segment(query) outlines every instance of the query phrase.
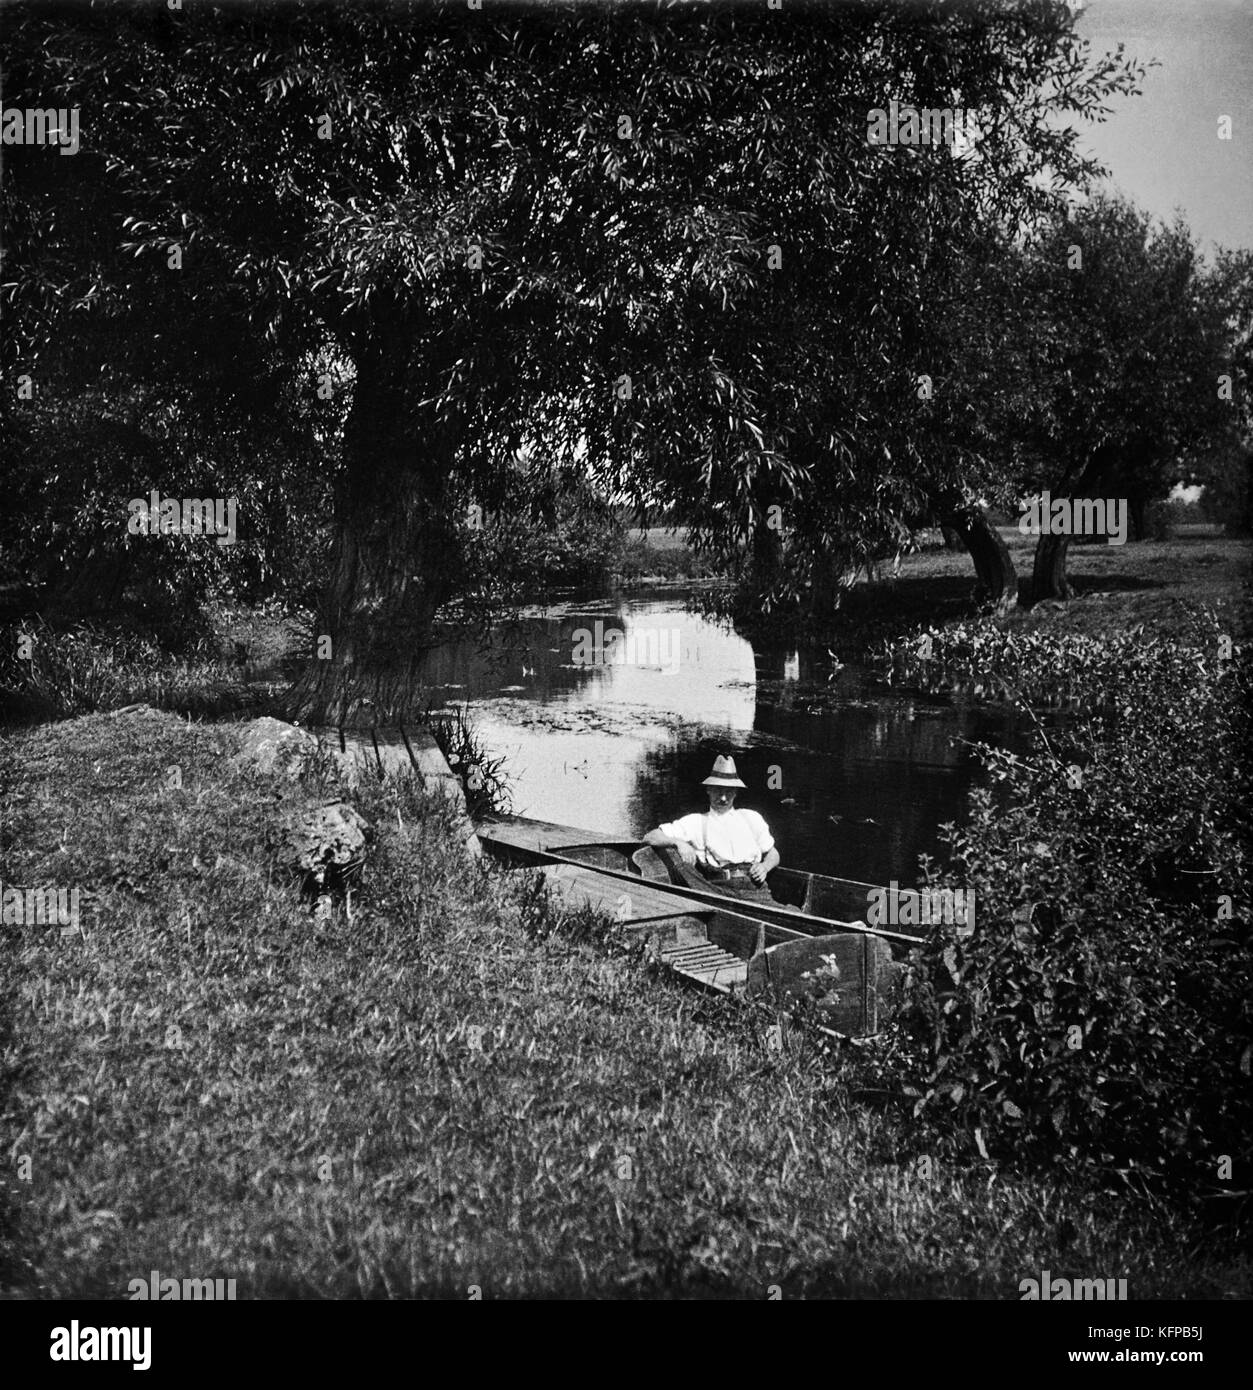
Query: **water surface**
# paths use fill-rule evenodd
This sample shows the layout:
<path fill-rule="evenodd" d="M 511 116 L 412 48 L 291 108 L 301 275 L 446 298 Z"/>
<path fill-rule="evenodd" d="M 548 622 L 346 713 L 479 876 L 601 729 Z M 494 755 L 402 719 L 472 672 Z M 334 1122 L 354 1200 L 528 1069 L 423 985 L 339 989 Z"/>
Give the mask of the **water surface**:
<path fill-rule="evenodd" d="M 530 612 L 522 621 L 496 630 L 489 648 L 462 642 L 433 652 L 426 674 L 431 693 L 451 704 L 466 705 L 487 750 L 506 759 L 516 813 L 631 838 L 706 803 L 699 784 L 718 753 L 731 754 L 747 787 L 736 803 L 760 810 L 772 828 L 785 864 L 870 881 L 913 882 L 920 852 L 942 857 L 938 826 L 964 817 L 966 794 L 978 772 L 968 744 L 976 739 L 1021 748 L 1025 738 L 1009 713 L 885 691 L 856 668 L 835 670 L 826 653 L 770 649 L 690 610 L 681 590 L 624 600 L 585 600 Z"/>

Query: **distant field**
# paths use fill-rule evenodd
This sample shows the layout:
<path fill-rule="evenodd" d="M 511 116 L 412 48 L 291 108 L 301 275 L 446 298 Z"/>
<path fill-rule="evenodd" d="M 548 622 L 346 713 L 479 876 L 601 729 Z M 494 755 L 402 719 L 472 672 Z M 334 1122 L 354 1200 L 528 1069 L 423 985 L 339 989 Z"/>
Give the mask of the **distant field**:
<path fill-rule="evenodd" d="M 629 542 L 643 542 L 656 551 L 670 551 L 686 549 L 686 530 L 682 528 L 657 528 L 647 531 L 640 528 L 631 528 L 626 532 Z"/>

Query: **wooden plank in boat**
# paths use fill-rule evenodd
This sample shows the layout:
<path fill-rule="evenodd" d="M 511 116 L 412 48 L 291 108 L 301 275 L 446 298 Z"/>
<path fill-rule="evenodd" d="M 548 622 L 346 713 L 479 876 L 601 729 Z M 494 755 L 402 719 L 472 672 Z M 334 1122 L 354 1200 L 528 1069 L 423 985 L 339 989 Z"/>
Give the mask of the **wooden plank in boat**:
<path fill-rule="evenodd" d="M 698 959 L 686 958 L 671 954 L 663 950 L 661 954 L 662 960 L 673 969 L 705 985 L 726 992 L 742 989 L 747 981 L 748 962 L 717 950 L 712 956 L 706 955 Z"/>
<path fill-rule="evenodd" d="M 581 864 L 591 857 L 598 871 L 631 885 L 645 881 L 685 902 L 756 919 L 798 934 L 821 935 L 831 932 L 870 933 L 908 945 L 915 943 L 918 936 L 880 927 L 872 927 L 858 919 L 841 920 L 812 915 L 772 900 L 763 901 L 757 898 L 743 898 L 719 892 L 716 883 L 697 883 L 680 870 L 680 881 L 667 883 L 649 878 L 645 880 L 625 868 L 615 869 L 612 864 L 619 858 L 624 847 L 621 842 L 610 845 L 570 846 L 544 853 L 532 852 L 535 862 L 567 861 Z M 849 889 L 859 889 L 859 885 L 847 883 Z M 856 900 L 862 896 L 858 890 Z"/>
<path fill-rule="evenodd" d="M 877 890 L 871 884 L 833 878 L 817 874 L 809 874 L 810 883 L 804 904 L 804 911 L 815 916 L 841 920 L 866 921 L 871 904 L 876 900 L 872 896 Z"/>
<path fill-rule="evenodd" d="M 704 924 L 711 940 L 744 959 L 769 945 L 800 938 L 808 934 L 751 915 L 751 905 L 720 899 L 713 904 L 684 900 L 669 890 L 635 877 L 617 877 L 584 864 L 546 864 L 536 868 L 567 899 L 596 906 L 630 925 L 645 921 L 696 919 Z"/>
<path fill-rule="evenodd" d="M 877 1033 L 886 1016 L 903 967 L 893 961 L 888 943 L 873 936 L 832 934 L 782 944 L 768 949 L 749 961 L 747 984 L 749 994 L 765 996 L 780 1004 L 805 997 L 816 1002 L 827 1024 L 837 1032 L 856 1037 Z"/>
<path fill-rule="evenodd" d="M 760 948 L 766 925 L 750 921 L 739 922 L 716 910 L 674 911 L 674 899 L 664 895 L 637 892 L 631 884 L 629 908 L 632 918 L 623 922 L 623 930 L 653 939 L 658 957 L 673 970 L 703 986 L 722 992 L 740 991 L 747 983 L 748 954 Z M 565 900 L 617 913 L 624 905 L 619 883 L 591 870 L 560 865 L 543 867 L 540 871 Z M 716 922 L 716 934 L 726 946 L 710 939 L 710 926 Z"/>
<path fill-rule="evenodd" d="M 481 838 L 522 850 L 540 851 L 558 850 L 565 845 L 602 843 L 607 844 L 624 843 L 623 837 L 521 817 L 504 817 L 497 820 L 479 823 L 478 830 Z"/>
<path fill-rule="evenodd" d="M 599 874 L 593 867 L 585 868 L 568 865 L 547 865 L 540 871 L 565 899 L 602 910 L 624 922 L 698 917 L 702 911 L 698 904 L 687 911 L 673 896 L 651 888 L 641 880 L 628 883 Z"/>
<path fill-rule="evenodd" d="M 892 987 L 901 974 L 885 941 L 871 936 L 824 932 L 818 937 L 751 916 L 753 904 L 739 899 L 714 897 L 713 902 L 684 899 L 639 877 L 615 877 L 580 863 L 554 864 L 549 861 L 540 870 L 567 900 L 588 904 L 623 919 L 623 929 L 652 939 L 662 959 L 687 947 L 696 952 L 669 962 L 682 975 L 721 991 L 747 987 L 750 993 L 765 994 L 781 1003 L 804 996 L 817 999 L 831 1030 L 856 1038 L 877 1032 L 886 1013 Z M 550 831 L 564 831 L 567 845 L 630 845 L 608 837 L 596 842 L 591 832 L 524 821 L 520 827 L 506 822 L 503 843 L 537 857 L 562 849 L 546 839 Z M 708 945 L 725 950 L 725 960 L 706 954 Z"/>

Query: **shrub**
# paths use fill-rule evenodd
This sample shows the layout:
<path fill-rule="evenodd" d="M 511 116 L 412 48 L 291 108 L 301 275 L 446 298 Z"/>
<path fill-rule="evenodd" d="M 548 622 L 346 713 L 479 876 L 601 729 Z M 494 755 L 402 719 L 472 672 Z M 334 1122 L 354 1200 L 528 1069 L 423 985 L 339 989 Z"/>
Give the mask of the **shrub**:
<path fill-rule="evenodd" d="M 1144 521 L 1144 539 L 1154 541 L 1166 541 L 1174 538 L 1177 526 L 1183 519 L 1177 506 L 1168 499 L 1155 499 L 1146 505 Z"/>
<path fill-rule="evenodd" d="M 1061 735 L 1043 736 L 1026 759 L 984 747 L 991 783 L 971 793 L 969 824 L 946 830 L 960 883 L 975 892 L 978 925 L 968 938 L 941 928 L 915 956 L 895 1037 L 877 1061 L 878 1079 L 908 1099 L 927 1133 L 945 1144 L 973 1141 L 985 1151 L 1046 1157 L 1068 1169 L 1093 1168 L 1190 1200 L 1233 1195 L 1218 1179 L 1220 1157 L 1246 1154 L 1253 1121 L 1253 959 L 1248 938 L 1250 805 L 1249 724 L 1250 667 L 1245 657 L 1221 662 L 1212 625 L 1199 644 L 1147 686 L 1130 677 L 1117 708 L 1080 717 Z"/>
<path fill-rule="evenodd" d="M 616 569 L 617 578 L 628 584 L 650 579 L 685 580 L 716 578 L 724 574 L 724 568 L 713 556 L 697 554 L 685 544 L 671 545 L 658 544 L 648 536 L 630 538 L 623 547 Z"/>
<path fill-rule="evenodd" d="M 238 602 L 222 590 L 209 595 L 203 606 L 217 654 L 226 660 L 262 667 L 275 667 L 294 652 L 310 649 L 313 645 L 313 615 L 276 597 L 254 604 Z"/>
<path fill-rule="evenodd" d="M 465 535 L 465 588 L 540 594 L 550 587 L 587 585 L 603 581 L 616 569 L 624 541 L 624 533 L 611 507 L 585 485 L 563 484 L 548 480 L 526 484 L 516 478 L 504 497 L 485 509 L 482 528 L 467 528 Z"/>
<path fill-rule="evenodd" d="M 1117 701 L 1119 694 L 1188 679 L 1195 658 L 1190 648 L 1170 638 L 1146 636 L 1141 626 L 1110 636 L 1092 637 L 1072 632 L 1033 631 L 1001 627 L 991 620 L 969 620 L 943 628 L 929 627 L 902 639 L 883 642 L 871 654 L 871 664 L 888 685 L 907 685 L 931 693 L 963 693 L 994 700 L 1014 699 L 1027 704 L 1062 704 L 1109 705 Z"/>
<path fill-rule="evenodd" d="M 1222 454 L 1208 461 L 1204 476 L 1204 486 L 1199 502 L 1199 509 L 1206 519 L 1223 527 L 1225 534 L 1232 536 L 1247 536 L 1253 533 L 1253 489 L 1250 485 L 1253 478 L 1253 451 L 1245 450 Z"/>

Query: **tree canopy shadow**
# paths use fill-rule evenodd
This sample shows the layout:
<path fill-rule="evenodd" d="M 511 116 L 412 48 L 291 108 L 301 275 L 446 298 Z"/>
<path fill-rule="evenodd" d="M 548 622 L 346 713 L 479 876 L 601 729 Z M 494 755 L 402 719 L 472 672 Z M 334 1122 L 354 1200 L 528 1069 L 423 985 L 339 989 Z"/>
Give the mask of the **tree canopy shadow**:
<path fill-rule="evenodd" d="M 1169 579 L 1153 579 L 1141 575 L 1121 574 L 1080 573 L 1070 575 L 1071 584 L 1077 596 L 1093 592 L 1126 592 L 1163 589 L 1168 587 Z"/>

